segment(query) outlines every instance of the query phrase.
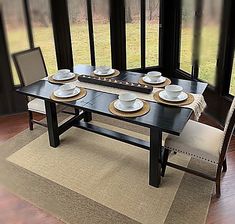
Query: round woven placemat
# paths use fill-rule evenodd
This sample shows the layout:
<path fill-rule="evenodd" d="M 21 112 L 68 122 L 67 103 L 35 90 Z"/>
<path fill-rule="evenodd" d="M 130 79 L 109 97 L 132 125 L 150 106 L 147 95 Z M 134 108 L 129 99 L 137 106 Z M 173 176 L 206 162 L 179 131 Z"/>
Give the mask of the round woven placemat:
<path fill-rule="evenodd" d="M 78 76 L 79 75 L 75 74 L 75 77 L 71 79 L 64 81 L 58 81 L 53 79 L 53 76 L 48 76 L 48 80 L 50 83 L 57 84 L 64 84 L 76 81 L 77 79 L 78 81 Z"/>
<path fill-rule="evenodd" d="M 172 106 L 180 106 L 178 107 L 188 105 L 192 103 L 193 103 L 194 99 L 194 96 L 192 94 L 188 93 L 187 92 L 188 97 L 185 101 L 177 102 L 173 103 L 175 102 L 172 102 L 166 101 L 160 98 L 159 95 L 160 92 L 164 90 L 159 90 L 161 91 L 157 91 L 156 94 L 155 92 L 153 96 L 155 100 L 159 103 L 160 103 Z"/>
<path fill-rule="evenodd" d="M 158 84 L 150 84 L 143 81 L 142 77 L 141 77 L 138 82 L 139 82 L 139 84 L 147 85 L 159 88 L 162 88 L 171 84 L 171 80 L 167 78 L 166 77 L 166 81 L 162 83 Z"/>
<path fill-rule="evenodd" d="M 117 100 L 113 101 L 109 106 L 109 111 L 115 115 L 122 117 L 126 117 L 131 118 L 138 117 L 142 116 L 146 114 L 150 111 L 150 107 L 149 103 L 148 103 L 144 101 L 143 100 L 144 105 L 143 108 L 135 112 L 124 112 L 117 110 L 114 106 L 114 104 Z"/>
<path fill-rule="evenodd" d="M 78 100 L 84 97 L 85 95 L 86 97 L 87 92 L 84 88 L 80 88 L 80 93 L 77 95 L 73 97 L 65 98 L 60 98 L 56 97 L 53 93 L 50 98 L 55 101 L 58 102 L 69 102 Z"/>
<path fill-rule="evenodd" d="M 112 75 L 102 76 L 95 75 L 93 71 L 92 74 L 92 75 L 96 77 L 108 78 L 112 78 L 116 77 L 120 75 L 120 71 L 119 71 L 115 69 L 115 71 Z"/>

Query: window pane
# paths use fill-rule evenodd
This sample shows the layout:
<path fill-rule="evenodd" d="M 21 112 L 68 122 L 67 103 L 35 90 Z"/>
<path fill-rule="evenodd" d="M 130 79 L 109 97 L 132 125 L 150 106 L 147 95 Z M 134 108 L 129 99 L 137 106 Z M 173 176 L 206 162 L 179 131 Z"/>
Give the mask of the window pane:
<path fill-rule="evenodd" d="M 194 14 L 195 10 L 195 1 L 193 0 L 183 0 L 182 3 L 182 23 L 181 28 L 182 26 L 181 33 L 181 39 L 180 58 L 180 69 L 181 69 L 191 74 L 192 68 L 192 53 L 193 33 Z"/>
<path fill-rule="evenodd" d="M 235 58 L 234 56 L 233 62 L 233 66 L 231 79 L 230 88 L 230 94 L 234 95 L 235 97 Z"/>
<path fill-rule="evenodd" d="M 206 81 L 211 84 L 214 85 L 215 83 L 216 69 L 219 40 L 220 26 L 222 3 L 223 0 L 214 0 L 212 1 L 204 1 L 203 11 L 202 24 L 201 49 L 199 63 L 200 63 L 199 78 Z"/>
<path fill-rule="evenodd" d="M 192 70 L 192 53 L 197 50 L 192 48 L 193 38 L 196 37 L 196 34 L 199 35 L 199 45 L 194 47 L 199 49 L 199 72 L 198 77 L 203 80 L 213 85 L 214 85 L 215 81 L 215 76 L 219 39 L 220 25 L 222 4 L 222 0 L 202 1 L 202 12 L 201 17 L 195 17 L 196 4 L 199 3 L 195 0 L 183 0 L 182 17 L 181 45 L 180 58 L 180 68 L 185 71 L 191 74 Z M 193 30 L 195 19 L 198 19 L 201 18 L 201 35 L 199 30 Z"/>
<path fill-rule="evenodd" d="M 93 0 L 92 3 L 93 20 L 94 30 L 95 53 L 96 60 L 96 64 L 97 66 L 102 65 L 107 65 L 111 66 L 111 52 L 110 33 L 110 29 L 109 8 L 109 0 L 102 0 L 96 1 L 98 0 Z"/>
<path fill-rule="evenodd" d="M 156 66 L 159 64 L 158 60 L 159 54 L 158 56 L 159 48 L 159 14 L 160 4 L 160 0 L 147 0 L 146 3 L 146 65 L 147 67 L 152 66 Z"/>
<path fill-rule="evenodd" d="M 27 49 L 29 48 L 28 41 L 27 33 L 25 23 L 24 13 L 22 3 L 22 1 L 14 0 L 8 1 L 10 0 L 4 0 L 2 1 L 3 11 L 3 15 L 5 24 L 7 40 L 8 44 L 9 52 L 10 54 Z M 12 57 L 10 57 L 11 61 L 14 84 L 16 85 L 20 83 L 19 80 L 15 67 L 13 64 Z"/>
<path fill-rule="evenodd" d="M 140 32 L 140 0 L 125 0 L 126 28 L 126 40 L 127 60 L 127 67 L 128 69 L 133 68 L 137 68 L 141 67 L 141 57 Z"/>
<path fill-rule="evenodd" d="M 72 0 L 68 0 L 69 17 L 70 21 L 70 28 L 72 45 L 73 53 L 73 57 L 74 65 L 79 64 L 90 64 L 90 56 L 89 37 L 88 30 L 87 13 L 87 9 L 86 0 L 78 0 L 76 1 Z"/>
<path fill-rule="evenodd" d="M 46 65 L 48 73 L 49 74 L 54 74 L 57 69 L 56 57 L 55 50 L 53 34 L 53 31 L 51 21 L 51 14 L 49 4 L 49 0 L 29 0 L 30 12 L 32 24 L 33 31 L 33 35 L 35 47 L 39 46 L 41 48 Z"/>

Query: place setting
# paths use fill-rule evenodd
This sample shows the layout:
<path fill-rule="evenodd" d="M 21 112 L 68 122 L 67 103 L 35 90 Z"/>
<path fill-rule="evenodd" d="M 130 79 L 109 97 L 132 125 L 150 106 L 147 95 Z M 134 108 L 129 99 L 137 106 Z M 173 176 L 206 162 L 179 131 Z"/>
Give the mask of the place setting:
<path fill-rule="evenodd" d="M 162 88 L 166 86 L 171 84 L 171 80 L 166 77 L 162 76 L 161 72 L 157 71 L 151 71 L 149 72 L 144 76 L 139 79 L 139 83 L 141 84 L 145 84 L 150 85 L 154 87 Z"/>
<path fill-rule="evenodd" d="M 149 112 L 150 108 L 150 105 L 145 101 L 137 98 L 136 94 L 127 92 L 126 92 L 119 94 L 118 99 L 112 102 L 109 106 L 109 108 L 110 112 L 118 116 L 123 117 L 137 117 L 142 116 Z"/>
<path fill-rule="evenodd" d="M 160 103 L 169 105 L 178 106 L 183 106 L 191 104 L 194 100 L 194 96 L 192 94 L 184 92 L 182 87 L 178 85 L 167 85 L 164 90 L 160 90 L 155 93 L 154 94 L 153 96 L 156 101 Z"/>
<path fill-rule="evenodd" d="M 71 82 L 76 81 L 78 77 L 79 76 L 74 73 L 73 73 L 68 69 L 62 69 L 58 70 L 56 74 L 53 75 L 48 77 L 48 81 L 51 83 L 58 84 L 63 84 Z"/>
<path fill-rule="evenodd" d="M 97 66 L 95 70 L 93 71 L 92 75 L 97 76 L 95 77 L 111 78 L 117 77 L 120 73 L 119 71 L 108 66 Z"/>
<path fill-rule="evenodd" d="M 58 102 L 68 102 L 78 100 L 82 98 L 86 95 L 87 91 L 83 88 L 81 88 L 77 87 L 74 83 L 68 83 L 61 86 L 55 91 L 52 93 L 51 98 L 51 99 Z"/>

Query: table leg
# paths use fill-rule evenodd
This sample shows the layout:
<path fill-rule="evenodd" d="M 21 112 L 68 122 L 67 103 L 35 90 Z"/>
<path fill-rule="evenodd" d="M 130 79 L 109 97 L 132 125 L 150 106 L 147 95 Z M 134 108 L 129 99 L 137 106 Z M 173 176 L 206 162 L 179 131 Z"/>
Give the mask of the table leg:
<path fill-rule="evenodd" d="M 92 119 L 92 113 L 87 111 L 85 111 L 84 114 L 85 114 L 84 119 L 85 122 L 90 122 Z"/>
<path fill-rule="evenodd" d="M 47 122 L 49 138 L 50 146 L 55 147 L 57 147 L 60 143 L 59 135 L 58 130 L 58 123 L 57 119 L 56 104 L 54 103 L 49 101 L 45 101 L 45 105 L 46 111 Z"/>
<path fill-rule="evenodd" d="M 151 128 L 150 131 L 150 150 L 149 169 L 149 183 L 150 185 L 155 187 L 159 187 L 161 180 L 161 166 L 160 159 L 162 144 L 162 133 L 159 129 L 155 128 Z"/>

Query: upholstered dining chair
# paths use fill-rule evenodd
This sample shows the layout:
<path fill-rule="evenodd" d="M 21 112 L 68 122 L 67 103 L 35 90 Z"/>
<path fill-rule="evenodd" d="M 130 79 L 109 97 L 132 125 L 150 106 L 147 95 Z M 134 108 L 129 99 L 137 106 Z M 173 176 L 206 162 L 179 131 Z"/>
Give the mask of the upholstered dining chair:
<path fill-rule="evenodd" d="M 37 48 L 32 49 L 19 52 L 12 55 L 15 66 L 20 80 L 21 86 L 26 86 L 31 84 L 35 82 L 48 76 L 47 70 L 45 64 L 41 50 L 38 46 Z M 36 98 L 27 97 L 28 114 L 29 118 L 29 126 L 30 130 L 33 130 L 33 124 L 35 123 L 46 127 L 47 125 L 44 123 L 40 121 L 35 120 L 33 117 L 33 112 L 34 112 L 46 115 L 44 100 L 43 100 Z M 60 111 L 64 108 L 60 105 L 57 105 L 57 111 Z"/>
<path fill-rule="evenodd" d="M 233 134 L 235 123 L 235 96 L 234 98 L 227 116 L 225 124 L 224 131 L 198 122 L 191 120 L 190 119 L 180 136 L 169 135 L 165 142 L 162 165 L 162 177 L 165 174 L 166 166 L 169 166 L 210 180 L 216 182 L 216 196 L 220 197 L 221 192 L 220 187 L 221 172 L 226 172 L 227 168 L 226 157 L 226 152 L 230 143 L 231 138 Z M 212 163 L 217 165 L 217 170 L 215 176 L 211 176 L 207 174 L 200 172 L 169 162 L 168 161 L 168 156 L 170 151 L 187 154 L 192 157 L 203 160 L 207 162 Z"/>

